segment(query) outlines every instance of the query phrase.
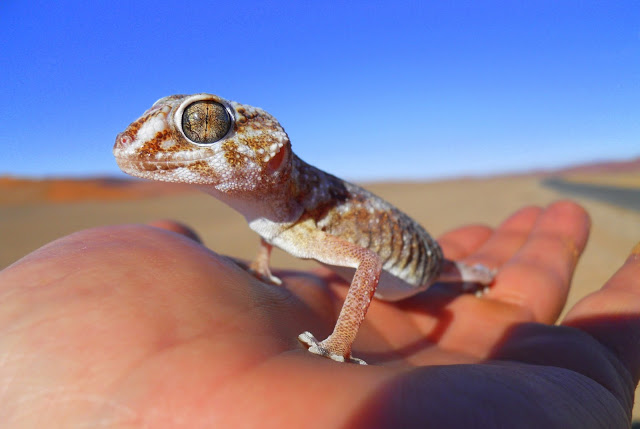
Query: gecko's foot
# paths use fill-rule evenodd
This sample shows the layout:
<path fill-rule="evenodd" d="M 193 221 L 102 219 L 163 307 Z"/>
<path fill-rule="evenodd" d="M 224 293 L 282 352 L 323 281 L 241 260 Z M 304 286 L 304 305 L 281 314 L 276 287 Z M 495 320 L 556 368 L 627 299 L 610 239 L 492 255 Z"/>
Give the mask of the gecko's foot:
<path fill-rule="evenodd" d="M 463 285 L 463 291 L 467 293 L 473 293 L 476 297 L 480 298 L 486 295 L 490 290 L 489 284 L 493 281 L 497 273 L 497 269 L 491 269 L 481 264 L 470 265 L 460 264 L 459 267 L 465 282 Z"/>
<path fill-rule="evenodd" d="M 458 268 L 460 271 L 463 281 L 470 282 L 479 283 L 483 285 L 491 284 L 497 273 L 497 269 L 492 269 L 481 264 L 469 265 L 457 263 Z"/>
<path fill-rule="evenodd" d="M 268 274 L 263 273 L 253 269 L 254 268 L 249 268 L 247 271 L 253 275 L 253 276 L 262 281 L 266 283 L 272 284 L 278 286 L 282 285 L 282 280 L 279 278 L 273 275 L 269 272 Z"/>
<path fill-rule="evenodd" d="M 477 298 L 481 298 L 487 294 L 490 290 L 490 288 L 487 284 L 469 283 L 463 283 L 462 288 L 463 293 L 473 293 Z"/>
<path fill-rule="evenodd" d="M 345 358 L 344 356 L 331 352 L 324 347 L 310 332 L 306 331 L 298 336 L 298 340 L 307 348 L 309 352 L 331 359 L 338 362 L 347 362 L 354 363 L 362 365 L 367 365 L 365 361 L 357 358 L 351 357 Z"/>

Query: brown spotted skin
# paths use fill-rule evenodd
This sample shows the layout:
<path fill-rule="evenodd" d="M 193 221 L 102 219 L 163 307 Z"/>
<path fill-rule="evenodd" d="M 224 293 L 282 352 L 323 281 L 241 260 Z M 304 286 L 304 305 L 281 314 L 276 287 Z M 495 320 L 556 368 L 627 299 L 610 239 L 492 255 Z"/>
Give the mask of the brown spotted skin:
<path fill-rule="evenodd" d="M 359 186 L 349 183 L 296 159 L 300 188 L 297 192 L 297 196 L 305 208 L 303 216 L 313 219 L 320 230 L 372 251 L 381 259 L 384 270 L 416 287 L 433 283 L 440 271 L 443 257 L 439 245 L 417 222 L 384 200 Z"/>
<path fill-rule="evenodd" d="M 326 340 L 318 341 L 307 331 L 298 338 L 311 352 L 339 361 L 365 362 L 351 357 L 351 347 L 374 294 L 379 298 L 393 300 L 405 298 L 425 289 L 435 281 L 442 269 L 443 259 L 440 247 L 419 224 L 390 204 L 369 192 L 309 165 L 293 154 L 288 136 L 276 119 L 264 110 L 230 101 L 212 94 L 172 95 L 159 100 L 137 120 L 116 137 L 114 154 L 120 168 L 128 174 L 153 180 L 194 184 L 232 207 L 244 215 L 252 229 L 262 237 L 261 250 L 251 268 L 259 278 L 278 283 L 269 270 L 270 246 L 275 245 L 297 257 L 315 259 L 336 269 L 339 274 L 351 276 L 351 285 L 333 332 Z M 228 123 L 219 114 L 213 123 L 203 122 L 207 135 L 222 136 L 218 141 L 204 143 L 190 140 L 187 134 L 197 139 L 201 135 L 190 131 L 202 125 L 202 117 L 184 116 L 187 111 L 228 112 Z M 182 129 L 183 121 L 187 121 L 188 132 Z"/>

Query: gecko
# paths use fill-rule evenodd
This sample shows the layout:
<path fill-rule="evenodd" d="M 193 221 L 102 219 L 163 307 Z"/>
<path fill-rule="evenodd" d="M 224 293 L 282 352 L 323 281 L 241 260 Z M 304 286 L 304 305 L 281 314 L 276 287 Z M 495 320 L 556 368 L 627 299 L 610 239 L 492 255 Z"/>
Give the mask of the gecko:
<path fill-rule="evenodd" d="M 273 245 L 299 258 L 317 260 L 351 282 L 333 331 L 326 339 L 319 341 L 309 332 L 300 333 L 299 341 L 312 353 L 341 362 L 367 363 L 351 355 L 351 348 L 373 297 L 388 301 L 397 301 L 420 293 L 437 281 L 459 281 L 490 285 L 496 272 L 482 265 L 472 265 L 446 260 L 438 243 L 414 220 L 386 201 L 361 187 L 340 179 L 305 162 L 293 153 L 288 135 L 278 121 L 263 109 L 227 100 L 212 94 L 201 93 L 193 95 L 173 95 L 160 99 L 116 137 L 113 152 L 120 169 L 128 174 L 145 179 L 192 184 L 241 213 L 251 229 L 261 237 L 257 255 L 248 270 L 261 280 L 278 285 L 283 282 L 271 273 L 269 261 Z"/>

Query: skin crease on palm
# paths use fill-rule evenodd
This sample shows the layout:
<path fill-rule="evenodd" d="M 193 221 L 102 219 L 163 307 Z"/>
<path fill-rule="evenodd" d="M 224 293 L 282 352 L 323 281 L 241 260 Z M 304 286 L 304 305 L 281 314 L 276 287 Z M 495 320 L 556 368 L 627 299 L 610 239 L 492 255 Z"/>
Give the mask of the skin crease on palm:
<path fill-rule="evenodd" d="M 0 420 L 8 427 L 190 427 L 425 427 L 612 428 L 629 427 L 633 395 L 640 368 L 640 246 L 636 248 L 604 287 L 576 304 L 559 326 L 553 326 L 564 305 L 574 269 L 588 238 L 589 216 L 576 204 L 564 200 L 545 208 L 529 207 L 519 210 L 494 230 L 483 226 L 466 226 L 446 234 L 439 240 L 448 258 L 500 267 L 494 286 L 482 299 L 439 284 L 399 304 L 374 300 L 353 349 L 371 364 L 367 366 L 337 363 L 308 353 L 295 339 L 301 328 L 329 333 L 348 287 L 324 267 L 311 272 L 275 272 L 285 282 L 281 287 L 261 283 L 230 260 L 202 246 L 187 227 L 165 220 L 149 226 L 135 225 L 103 227 L 80 232 L 50 243 L 0 272 Z"/>

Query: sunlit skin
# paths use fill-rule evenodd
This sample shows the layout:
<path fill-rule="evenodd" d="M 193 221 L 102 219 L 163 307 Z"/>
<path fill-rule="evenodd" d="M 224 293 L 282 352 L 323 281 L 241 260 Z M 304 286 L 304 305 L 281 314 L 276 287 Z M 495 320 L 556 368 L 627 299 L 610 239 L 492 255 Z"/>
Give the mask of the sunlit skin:
<path fill-rule="evenodd" d="M 466 225 L 439 238 L 447 257 L 499 267 L 498 277 L 490 292 L 481 298 L 437 285 L 419 295 L 396 304 L 374 300 L 353 349 L 370 365 L 341 364 L 310 354 L 296 340 L 297 333 L 307 326 L 324 335 L 330 332 L 347 290 L 347 284 L 322 267 L 309 273 L 275 271 L 283 281 L 282 287 L 263 283 L 227 259 L 201 245 L 192 230 L 171 221 L 156 222 L 153 226 L 133 225 L 96 228 L 65 237 L 30 254 L 0 274 L 0 419 L 6 427 L 192 427 L 435 427 L 459 428 L 480 427 L 608 428 L 629 426 L 633 394 L 640 367 L 640 247 L 632 254 L 607 284 L 572 308 L 561 326 L 553 326 L 565 303 L 575 265 L 587 241 L 590 220 L 582 208 L 570 202 L 558 202 L 546 208 L 523 207 L 495 229 Z"/>

